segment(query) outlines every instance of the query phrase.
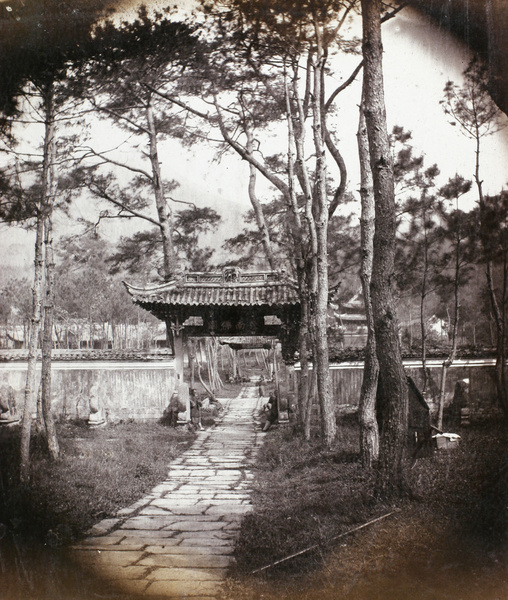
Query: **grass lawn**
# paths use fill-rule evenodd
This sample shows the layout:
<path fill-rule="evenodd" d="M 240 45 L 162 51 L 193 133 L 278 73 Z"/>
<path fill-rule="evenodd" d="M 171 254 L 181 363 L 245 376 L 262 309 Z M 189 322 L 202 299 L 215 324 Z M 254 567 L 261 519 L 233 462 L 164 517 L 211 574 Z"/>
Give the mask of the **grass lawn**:
<path fill-rule="evenodd" d="M 341 423 L 337 444 L 331 451 L 294 439 L 289 431 L 279 430 L 269 434 L 260 455 L 255 485 L 254 510 L 244 521 L 236 554 L 237 566 L 228 585 L 228 597 L 235 600 L 257 599 L 272 600 L 372 599 L 401 600 L 417 599 L 440 600 L 506 600 L 508 596 L 508 452 L 506 424 L 498 423 L 461 430 L 462 445 L 453 451 L 436 453 L 431 457 L 418 460 L 408 474 L 411 494 L 396 505 L 385 505 L 374 498 L 374 473 L 364 471 L 358 462 L 357 429 L 353 421 Z M 328 543 L 331 538 L 395 509 L 395 514 L 360 531 Z M 317 544 L 319 548 L 257 574 L 251 571 Z"/>
<path fill-rule="evenodd" d="M 36 438 L 33 444 L 31 481 L 29 486 L 17 485 L 18 467 L 19 429 L 0 430 L 0 444 L 2 460 L 2 487 L 0 491 L 0 522 L 15 534 L 40 540 L 52 545 L 61 545 L 78 538 L 97 521 L 114 515 L 118 509 L 132 504 L 157 483 L 166 477 L 170 461 L 184 450 L 194 437 L 182 427 L 173 429 L 154 423 L 126 423 L 91 430 L 85 422 L 59 424 L 58 435 L 61 448 L 61 458 L 55 463 L 49 462 Z"/>
<path fill-rule="evenodd" d="M 61 448 L 61 457 L 55 464 L 49 461 L 36 437 L 33 444 L 31 485 L 23 486 L 18 484 L 19 429 L 0 429 L 0 599 L 72 600 L 97 597 L 95 589 L 87 589 L 94 584 L 65 562 L 65 546 L 80 538 L 96 522 L 115 515 L 118 510 L 135 502 L 159 482 L 166 478 L 170 461 L 181 453 L 195 437 L 183 427 L 174 429 L 154 423 L 125 423 L 91 430 L 86 423 L 66 423 L 58 425 L 58 435 Z"/>

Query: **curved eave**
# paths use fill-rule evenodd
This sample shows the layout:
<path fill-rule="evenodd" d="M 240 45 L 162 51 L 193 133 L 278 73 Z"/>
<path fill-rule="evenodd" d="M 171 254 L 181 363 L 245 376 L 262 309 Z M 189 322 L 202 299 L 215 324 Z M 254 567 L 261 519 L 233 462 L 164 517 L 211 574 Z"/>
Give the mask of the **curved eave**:
<path fill-rule="evenodd" d="M 176 285 L 172 282 L 149 288 L 140 288 L 124 283 L 127 290 L 137 305 L 156 305 L 176 308 L 210 306 L 222 307 L 233 306 L 272 306 L 281 307 L 298 305 L 300 301 L 293 286 L 286 283 L 272 283 L 261 285 Z"/>
<path fill-rule="evenodd" d="M 138 305 L 143 307 L 147 306 L 156 307 L 170 307 L 174 309 L 183 309 L 193 307 L 250 307 L 274 307 L 281 308 L 299 306 L 299 300 L 281 302 L 261 302 L 263 301 L 246 303 L 238 302 L 209 303 L 205 304 L 201 303 L 174 303 L 153 299 L 139 298 L 133 297 L 133 302 Z"/>

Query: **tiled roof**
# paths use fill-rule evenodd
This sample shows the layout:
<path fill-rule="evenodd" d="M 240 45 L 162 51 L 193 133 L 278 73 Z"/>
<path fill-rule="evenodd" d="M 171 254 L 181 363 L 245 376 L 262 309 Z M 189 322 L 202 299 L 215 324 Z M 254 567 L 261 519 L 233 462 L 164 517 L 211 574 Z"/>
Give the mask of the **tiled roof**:
<path fill-rule="evenodd" d="M 108 361 L 162 361 L 173 357 L 172 352 L 166 348 L 153 348 L 148 350 L 138 349 L 122 349 L 105 350 L 96 349 L 82 350 L 52 349 L 52 361 Z M 28 350 L 24 349 L 20 350 L 6 350 L 2 349 L 0 352 L 0 362 L 28 361 Z M 42 359 L 41 352 L 39 349 L 37 358 L 38 362 Z"/>
<path fill-rule="evenodd" d="M 250 306 L 259 305 L 278 306 L 299 303 L 296 287 L 292 281 L 282 275 L 272 272 L 243 273 L 235 269 L 233 272 L 226 270 L 221 273 L 187 273 L 183 278 L 152 287 L 140 288 L 125 283 L 127 290 L 137 304 L 158 304 L 186 306 L 203 306 L 207 305 L 230 306 Z"/>

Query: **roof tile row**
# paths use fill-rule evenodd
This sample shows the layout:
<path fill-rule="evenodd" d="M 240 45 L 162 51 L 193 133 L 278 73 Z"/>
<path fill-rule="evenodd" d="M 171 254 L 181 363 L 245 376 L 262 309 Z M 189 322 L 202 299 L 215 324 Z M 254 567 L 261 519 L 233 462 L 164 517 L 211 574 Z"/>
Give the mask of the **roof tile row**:
<path fill-rule="evenodd" d="M 154 303 L 170 305 L 184 305 L 191 306 L 212 305 L 233 306 L 278 305 L 297 304 L 299 300 L 296 291 L 292 286 L 285 283 L 267 284 L 263 286 L 231 286 L 213 285 L 201 286 L 188 284 L 184 286 L 172 285 L 161 286 L 157 288 L 140 290 L 128 287 L 129 291 L 136 302 L 142 304 L 150 304 Z"/>

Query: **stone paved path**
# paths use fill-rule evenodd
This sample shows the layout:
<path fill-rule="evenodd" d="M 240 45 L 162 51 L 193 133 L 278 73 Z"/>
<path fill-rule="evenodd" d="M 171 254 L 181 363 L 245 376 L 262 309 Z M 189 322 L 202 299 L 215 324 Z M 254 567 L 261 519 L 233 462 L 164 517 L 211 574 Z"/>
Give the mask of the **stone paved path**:
<path fill-rule="evenodd" d="M 209 600 L 218 597 L 225 574 L 233 559 L 232 554 L 241 519 L 250 509 L 250 483 L 253 477 L 250 468 L 264 436 L 254 430 L 253 418 L 259 402 L 256 386 L 244 387 L 237 398 L 221 401 L 225 408 L 222 419 L 215 427 L 199 432 L 191 447 L 171 464 L 167 480 L 156 486 L 150 494 L 132 506 L 121 510 L 116 518 L 102 521 L 91 530 L 89 537 L 73 548 L 73 558 L 88 566 L 96 575 L 111 583 L 122 593 L 151 597 Z"/>

